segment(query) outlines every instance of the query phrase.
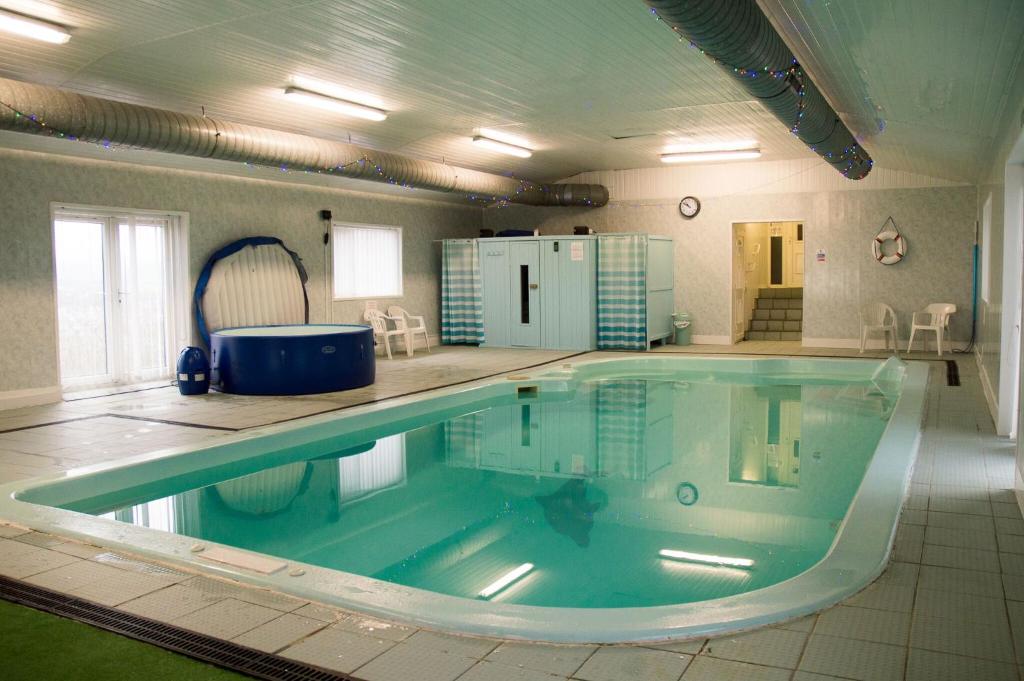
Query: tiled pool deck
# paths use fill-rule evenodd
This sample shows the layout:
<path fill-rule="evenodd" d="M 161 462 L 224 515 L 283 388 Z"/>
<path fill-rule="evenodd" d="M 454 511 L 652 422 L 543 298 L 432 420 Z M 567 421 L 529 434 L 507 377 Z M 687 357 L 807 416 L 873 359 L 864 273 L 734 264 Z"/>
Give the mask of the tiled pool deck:
<path fill-rule="evenodd" d="M 958 355 L 962 387 L 946 387 L 946 365 L 933 362 L 925 427 L 910 496 L 906 503 L 891 566 L 877 582 L 839 606 L 810 617 L 744 634 L 715 639 L 642 646 L 557 646 L 456 636 L 372 620 L 357 614 L 152 563 L 12 526 L 0 525 L 0 574 L 93 601 L 371 681 L 555 681 L 569 678 L 584 681 L 826 681 L 830 679 L 941 681 L 1020 680 L 1024 655 L 1024 521 L 1013 496 L 1014 444 L 995 436 L 972 357 Z M 563 359 L 565 353 L 446 349 L 428 356 L 380 364 L 380 379 L 371 391 L 309 398 L 249 398 L 220 395 L 185 399 L 169 388 L 0 413 L 0 482 L 170 446 L 208 440 L 240 428 L 296 417 Z"/>

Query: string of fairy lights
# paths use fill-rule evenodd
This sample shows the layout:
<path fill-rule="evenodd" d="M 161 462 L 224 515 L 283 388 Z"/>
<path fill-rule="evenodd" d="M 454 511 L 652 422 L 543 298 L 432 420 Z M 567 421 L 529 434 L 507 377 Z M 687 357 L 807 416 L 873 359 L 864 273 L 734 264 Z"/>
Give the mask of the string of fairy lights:
<path fill-rule="evenodd" d="M 789 130 L 794 136 L 798 136 L 806 105 L 805 92 L 806 94 L 805 74 L 797 59 L 793 58 L 791 63 L 786 69 L 773 69 L 767 65 L 761 68 L 753 67 L 740 67 L 729 64 L 708 53 L 693 41 L 680 34 L 677 26 L 661 17 L 654 7 L 649 10 L 655 19 L 669 27 L 677 36 L 679 42 L 687 43 L 690 48 L 698 51 L 718 66 L 732 71 L 740 77 L 749 77 L 753 79 L 764 76 L 777 80 L 786 79 L 793 85 L 797 98 L 797 115 Z M 833 165 L 845 162 L 847 166 L 839 171 L 846 177 L 859 157 L 860 145 L 855 140 L 854 144 L 843 148 L 842 152 L 832 160 L 835 155 L 831 152 L 826 152 L 822 155 Z M 816 147 L 832 136 L 840 120 L 836 118 L 833 123 L 833 127 L 829 134 L 823 139 L 808 145 L 812 151 L 816 151 Z M 869 166 L 874 164 L 869 158 Z"/>
<path fill-rule="evenodd" d="M 304 174 L 329 175 L 345 175 L 344 171 L 357 166 L 363 169 L 371 165 L 374 172 L 387 183 L 411 191 L 419 189 L 412 184 L 386 173 L 381 164 L 364 154 L 359 158 L 350 162 L 322 168 L 313 168 L 307 167 L 297 168 L 282 164 L 274 166 L 249 160 L 242 161 L 243 165 L 249 168 L 275 168 L 283 173 L 300 172 Z M 12 112 L 16 119 L 23 119 L 38 127 L 39 131 L 46 136 L 77 142 L 92 144 L 112 151 L 118 149 L 118 145 L 107 139 L 96 142 L 81 139 L 77 136 L 51 126 L 38 115 L 24 112 L 4 101 L 0 100 L 0 105 Z M 510 174 L 506 176 L 517 183 L 515 190 L 508 194 L 501 195 L 474 193 L 466 194 L 467 199 L 472 202 L 482 204 L 494 204 L 500 207 L 506 207 L 515 203 L 517 198 L 528 191 L 551 192 L 547 186 L 533 183 Z M 590 199 L 584 199 L 585 205 L 591 205 Z"/>

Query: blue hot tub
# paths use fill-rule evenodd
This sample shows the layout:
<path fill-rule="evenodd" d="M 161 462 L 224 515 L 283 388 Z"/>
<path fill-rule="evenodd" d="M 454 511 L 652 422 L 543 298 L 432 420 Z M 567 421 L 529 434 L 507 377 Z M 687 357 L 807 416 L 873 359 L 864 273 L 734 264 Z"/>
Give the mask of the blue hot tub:
<path fill-rule="evenodd" d="M 332 325 L 293 325 L 241 327 L 224 329 L 210 333 L 212 386 L 222 392 L 253 395 L 291 395 L 330 392 L 350 389 L 372 384 L 375 379 L 375 360 L 372 328 L 361 325 L 336 324 Z"/>

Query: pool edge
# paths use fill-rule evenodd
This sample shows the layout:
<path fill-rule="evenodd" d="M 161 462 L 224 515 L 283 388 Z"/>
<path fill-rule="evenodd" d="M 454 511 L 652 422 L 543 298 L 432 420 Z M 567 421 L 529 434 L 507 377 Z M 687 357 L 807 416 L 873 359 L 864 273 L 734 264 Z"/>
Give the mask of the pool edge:
<path fill-rule="evenodd" d="M 818 564 L 791 579 L 745 594 L 696 603 L 642 608 L 600 609 L 549 608 L 495 604 L 442 595 L 291 561 L 288 565 L 305 569 L 302 578 L 283 575 L 259 576 L 203 562 L 188 550 L 196 539 L 131 526 L 117 536 L 88 527 L 93 523 L 68 512 L 13 499 L 10 494 L 34 488 L 53 479 L 22 481 L 0 487 L 0 517 L 24 525 L 213 574 L 383 618 L 472 635 L 566 643 L 611 643 L 644 642 L 702 637 L 750 629 L 807 615 L 839 602 L 870 584 L 886 567 L 919 444 L 929 372 L 927 363 L 907 362 L 903 390 L 830 551 Z M 501 377 L 474 385 L 430 391 L 428 397 L 474 392 L 488 386 L 513 384 Z M 629 356 L 603 359 L 582 359 L 585 364 L 623 361 Z M 378 411 L 396 406 L 394 401 L 357 411 Z M 741 363 L 776 363 L 780 359 L 743 359 Z M 138 462 L 133 460 L 99 468 L 119 468 Z M 557 365 L 542 368 L 546 375 L 558 374 Z M 143 532 L 150 541 L 132 543 Z M 246 432 L 246 439 L 258 435 L 263 429 Z M 847 360 L 879 364 L 878 360 Z M 174 449 L 160 455 L 175 456 Z"/>

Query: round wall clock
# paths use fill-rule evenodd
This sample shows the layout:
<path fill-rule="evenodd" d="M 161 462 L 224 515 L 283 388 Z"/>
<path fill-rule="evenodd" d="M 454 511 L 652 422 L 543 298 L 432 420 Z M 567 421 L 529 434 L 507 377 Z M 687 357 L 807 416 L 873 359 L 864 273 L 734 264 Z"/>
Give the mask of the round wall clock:
<path fill-rule="evenodd" d="M 679 206 L 679 211 L 684 218 L 690 219 L 696 216 L 700 212 L 701 206 L 700 201 L 695 197 L 691 196 L 687 196 L 680 201 Z"/>
<path fill-rule="evenodd" d="M 699 500 L 699 494 L 696 486 L 689 482 L 685 482 L 678 485 L 676 492 L 677 499 L 683 506 L 692 506 Z"/>

